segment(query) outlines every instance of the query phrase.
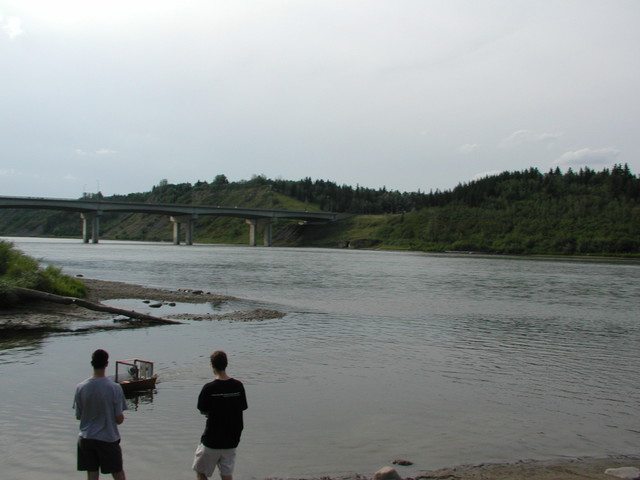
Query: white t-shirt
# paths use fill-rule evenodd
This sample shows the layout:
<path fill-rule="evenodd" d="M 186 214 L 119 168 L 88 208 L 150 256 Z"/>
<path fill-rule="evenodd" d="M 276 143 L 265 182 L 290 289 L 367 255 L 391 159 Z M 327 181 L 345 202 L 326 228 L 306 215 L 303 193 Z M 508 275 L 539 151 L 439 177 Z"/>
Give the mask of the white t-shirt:
<path fill-rule="evenodd" d="M 77 385 L 74 400 L 74 405 L 76 417 L 80 422 L 80 437 L 87 439 L 93 439 L 108 442 L 117 442 L 120 437 L 115 418 L 128 408 L 121 386 L 108 377 L 91 377 Z"/>

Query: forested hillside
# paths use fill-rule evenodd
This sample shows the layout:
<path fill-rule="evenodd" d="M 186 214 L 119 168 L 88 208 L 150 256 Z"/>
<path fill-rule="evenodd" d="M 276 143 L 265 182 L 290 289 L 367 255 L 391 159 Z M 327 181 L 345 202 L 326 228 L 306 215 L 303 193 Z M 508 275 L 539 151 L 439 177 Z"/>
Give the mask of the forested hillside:
<path fill-rule="evenodd" d="M 273 180 L 259 176 L 247 181 L 229 182 L 224 175 L 218 175 L 210 182 L 173 184 L 163 181 L 149 192 L 110 197 L 104 199 L 162 203 L 203 204 L 261 208 L 334 211 L 354 214 L 351 218 L 329 225 L 300 225 L 292 221 L 281 221 L 274 226 L 274 244 L 284 246 L 360 247 L 394 248 L 433 251 L 471 251 L 518 254 L 632 255 L 640 253 L 640 180 L 625 166 L 618 165 L 598 172 L 585 168 L 578 172 L 553 170 L 543 174 L 536 169 L 504 173 L 463 184 L 445 192 L 411 193 L 338 185 L 330 181 L 305 179 L 299 181 Z M 0 235 L 35 235 L 80 236 L 80 223 L 77 214 L 40 211 L 0 211 Z M 171 240 L 171 226 L 165 217 L 137 214 L 107 214 L 101 220 L 102 238 L 165 241 Z M 216 243 L 246 243 L 248 234 L 244 220 L 225 218 L 200 218 L 196 230 L 196 241 Z"/>

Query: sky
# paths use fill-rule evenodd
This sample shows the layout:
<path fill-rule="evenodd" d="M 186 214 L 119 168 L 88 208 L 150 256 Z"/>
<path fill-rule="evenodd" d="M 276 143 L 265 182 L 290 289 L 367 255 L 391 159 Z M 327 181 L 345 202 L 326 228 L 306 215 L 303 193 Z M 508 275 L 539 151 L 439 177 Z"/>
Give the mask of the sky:
<path fill-rule="evenodd" d="M 592 168 L 598 171 L 625 162 L 634 174 L 640 174 L 640 0 L 297 0 L 0 0 L 0 195 L 74 198 L 99 191 L 106 195 L 148 191 L 163 180 L 173 183 L 211 181 L 221 173 L 231 181 L 248 180 L 259 174 L 274 179 L 299 180 L 306 177 L 346 185 L 404 191 L 447 190 L 482 177 L 506 171 Z"/>

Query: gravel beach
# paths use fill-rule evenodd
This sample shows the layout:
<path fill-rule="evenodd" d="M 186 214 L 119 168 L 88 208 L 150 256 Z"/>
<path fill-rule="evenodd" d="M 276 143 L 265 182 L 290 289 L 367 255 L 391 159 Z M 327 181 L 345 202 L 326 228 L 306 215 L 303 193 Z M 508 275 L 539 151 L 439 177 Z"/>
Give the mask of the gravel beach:
<path fill-rule="evenodd" d="M 605 458 L 578 458 L 547 461 L 524 460 L 513 463 L 499 464 L 464 465 L 429 472 L 414 478 L 428 480 L 581 480 L 614 480 L 619 477 L 605 473 L 606 470 L 627 467 L 633 467 L 640 468 L 640 457 L 634 456 L 613 456 Z M 402 475 L 400 467 L 396 470 Z"/>

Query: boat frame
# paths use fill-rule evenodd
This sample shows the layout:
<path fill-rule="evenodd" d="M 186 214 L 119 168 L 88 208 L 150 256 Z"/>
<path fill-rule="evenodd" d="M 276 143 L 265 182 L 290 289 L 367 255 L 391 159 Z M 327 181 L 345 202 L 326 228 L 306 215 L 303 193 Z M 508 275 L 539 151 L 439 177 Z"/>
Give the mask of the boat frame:
<path fill-rule="evenodd" d="M 115 379 L 116 383 L 120 384 L 125 393 L 144 390 L 150 390 L 155 388 L 157 377 L 153 372 L 154 365 L 153 362 L 137 359 L 121 360 L 116 361 L 116 372 Z M 129 377 L 125 380 L 120 377 L 126 375 L 120 370 L 124 370 Z"/>

